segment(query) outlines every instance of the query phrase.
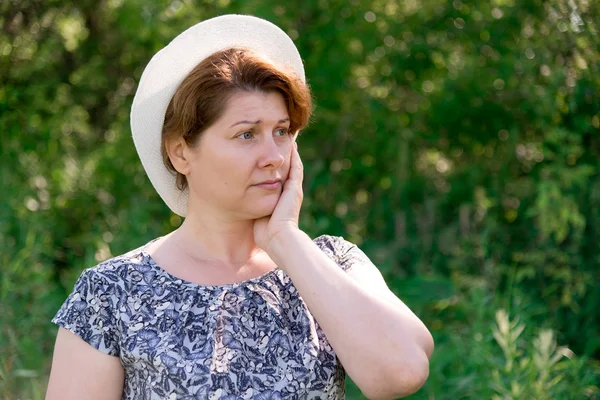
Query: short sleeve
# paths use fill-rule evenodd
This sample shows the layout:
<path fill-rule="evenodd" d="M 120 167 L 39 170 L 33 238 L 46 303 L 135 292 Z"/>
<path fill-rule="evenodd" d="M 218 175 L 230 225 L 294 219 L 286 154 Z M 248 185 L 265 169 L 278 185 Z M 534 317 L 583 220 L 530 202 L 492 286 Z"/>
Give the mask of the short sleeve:
<path fill-rule="evenodd" d="M 313 240 L 321 249 L 327 255 L 341 267 L 345 272 L 351 269 L 353 265 L 360 264 L 372 264 L 372 263 L 368 256 L 354 244 L 346 240 L 342 237 L 331 236 L 327 235 L 323 235 Z"/>
<path fill-rule="evenodd" d="M 100 272 L 91 268 L 84 271 L 76 282 L 72 292 L 52 320 L 52 322 L 78 336 L 93 347 L 106 354 L 113 356 L 118 356 L 120 352 L 115 312 L 118 295 L 115 291 L 115 284 Z"/>

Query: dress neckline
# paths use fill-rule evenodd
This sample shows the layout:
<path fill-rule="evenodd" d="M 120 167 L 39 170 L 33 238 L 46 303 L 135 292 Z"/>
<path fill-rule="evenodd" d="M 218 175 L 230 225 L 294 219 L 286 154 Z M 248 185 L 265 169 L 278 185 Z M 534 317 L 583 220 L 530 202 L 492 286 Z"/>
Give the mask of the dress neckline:
<path fill-rule="evenodd" d="M 241 286 L 245 286 L 249 284 L 254 284 L 259 283 L 264 280 L 280 271 L 280 267 L 276 267 L 256 277 L 241 281 L 216 285 L 205 285 L 190 281 L 173 275 L 161 267 L 147 251 L 148 246 L 162 237 L 158 237 L 145 244 L 140 250 L 140 254 L 148 265 L 158 273 L 172 282 L 199 289 L 204 289 L 213 291 L 218 290 L 234 289 Z"/>

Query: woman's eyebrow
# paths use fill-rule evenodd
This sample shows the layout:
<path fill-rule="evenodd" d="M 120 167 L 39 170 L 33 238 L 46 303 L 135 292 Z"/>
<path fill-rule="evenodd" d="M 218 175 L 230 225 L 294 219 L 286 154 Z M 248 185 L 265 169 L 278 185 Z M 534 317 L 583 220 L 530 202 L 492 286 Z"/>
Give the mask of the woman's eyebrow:
<path fill-rule="evenodd" d="M 262 120 L 258 119 L 260 120 L 253 121 L 245 120 L 239 121 L 231 125 L 230 128 L 231 128 L 237 125 L 245 124 L 256 125 L 262 123 Z M 291 121 L 290 120 L 289 118 L 284 118 L 286 119 L 282 119 L 277 122 L 279 124 L 287 122 Z"/>
<path fill-rule="evenodd" d="M 239 121 L 231 125 L 230 128 L 235 126 L 237 125 L 246 124 L 250 124 L 255 125 L 260 123 L 261 122 L 263 121 L 259 120 L 253 121 L 245 120 L 241 120 L 243 121 Z"/>

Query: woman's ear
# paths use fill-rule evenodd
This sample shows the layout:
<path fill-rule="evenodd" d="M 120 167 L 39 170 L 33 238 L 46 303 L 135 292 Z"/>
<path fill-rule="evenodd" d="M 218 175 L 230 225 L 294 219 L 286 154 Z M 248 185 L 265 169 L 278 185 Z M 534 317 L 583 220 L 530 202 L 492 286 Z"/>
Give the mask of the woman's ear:
<path fill-rule="evenodd" d="M 184 175 L 188 175 L 190 171 L 190 165 L 189 161 L 186 156 L 189 152 L 186 152 L 187 145 L 182 137 L 171 139 L 166 141 L 165 145 L 168 156 L 175 170 Z"/>

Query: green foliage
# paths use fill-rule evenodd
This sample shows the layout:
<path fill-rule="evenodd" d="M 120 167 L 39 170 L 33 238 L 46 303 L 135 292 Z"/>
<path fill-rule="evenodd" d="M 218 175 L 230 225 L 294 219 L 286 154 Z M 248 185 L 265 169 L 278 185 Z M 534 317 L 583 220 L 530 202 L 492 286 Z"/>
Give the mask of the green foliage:
<path fill-rule="evenodd" d="M 465 399 L 593 399 L 600 395 L 600 362 L 591 362 L 585 357 L 579 357 L 566 347 L 557 347 L 554 330 L 536 324 L 535 305 L 527 296 L 516 295 L 509 299 L 503 296 L 494 296 L 481 288 L 472 288 L 461 294 L 457 292 L 452 298 L 434 301 L 423 311 L 423 315 L 434 314 L 444 322 L 433 321 L 430 325 L 436 341 L 436 348 L 432 360 L 429 380 L 421 390 L 409 398 L 442 400 Z M 362 398 L 357 389 L 350 385 L 349 398 Z M 503 307 L 510 308 L 513 319 Z"/>
<path fill-rule="evenodd" d="M 558 398 L 582 398 L 600 392 L 597 387 L 591 386 L 597 378 L 597 373 L 590 371 L 581 371 L 581 363 L 570 363 L 566 361 L 562 361 L 563 357 L 571 358 L 574 354 L 564 346 L 557 349 L 554 332 L 549 329 L 540 330 L 539 335 L 532 340 L 523 340 L 530 345 L 523 349 L 519 342 L 520 337 L 526 327 L 516 319 L 511 321 L 504 310 L 499 310 L 496 314 L 497 327 L 493 331 L 494 338 L 503 351 L 505 362 L 504 367 L 492 370 L 492 388 L 499 393 L 492 397 L 497 400 L 508 399 L 534 398 L 540 400 Z M 573 385 L 573 378 L 577 378 L 577 384 Z"/>
<path fill-rule="evenodd" d="M 0 216 L 0 398 L 40 398 L 43 394 L 55 329 L 49 322 L 82 269 L 139 245 L 178 226 L 181 220 L 168 212 L 146 178 L 130 138 L 128 115 L 135 86 L 150 56 L 183 29 L 200 20 L 224 13 L 251 13 L 276 22 L 294 38 L 302 54 L 316 103 L 314 121 L 298 140 L 305 168 L 305 199 L 301 225 L 309 234 L 341 234 L 360 245 L 380 268 L 393 290 L 421 316 L 437 338 L 429 382 L 414 398 L 443 399 L 478 398 L 594 398 L 600 347 L 600 64 L 600 5 L 594 1 L 543 0 L 478 2 L 363 0 L 305 0 L 300 7 L 276 1 L 195 0 L 105 0 L 101 1 L 9 0 L 0 3 L 0 179 L 3 188 Z M 556 342 L 568 347 L 574 356 L 555 358 L 566 352 Z M 360 398 L 350 385 L 349 398 Z M 493 313 L 506 308 L 506 316 Z"/>

